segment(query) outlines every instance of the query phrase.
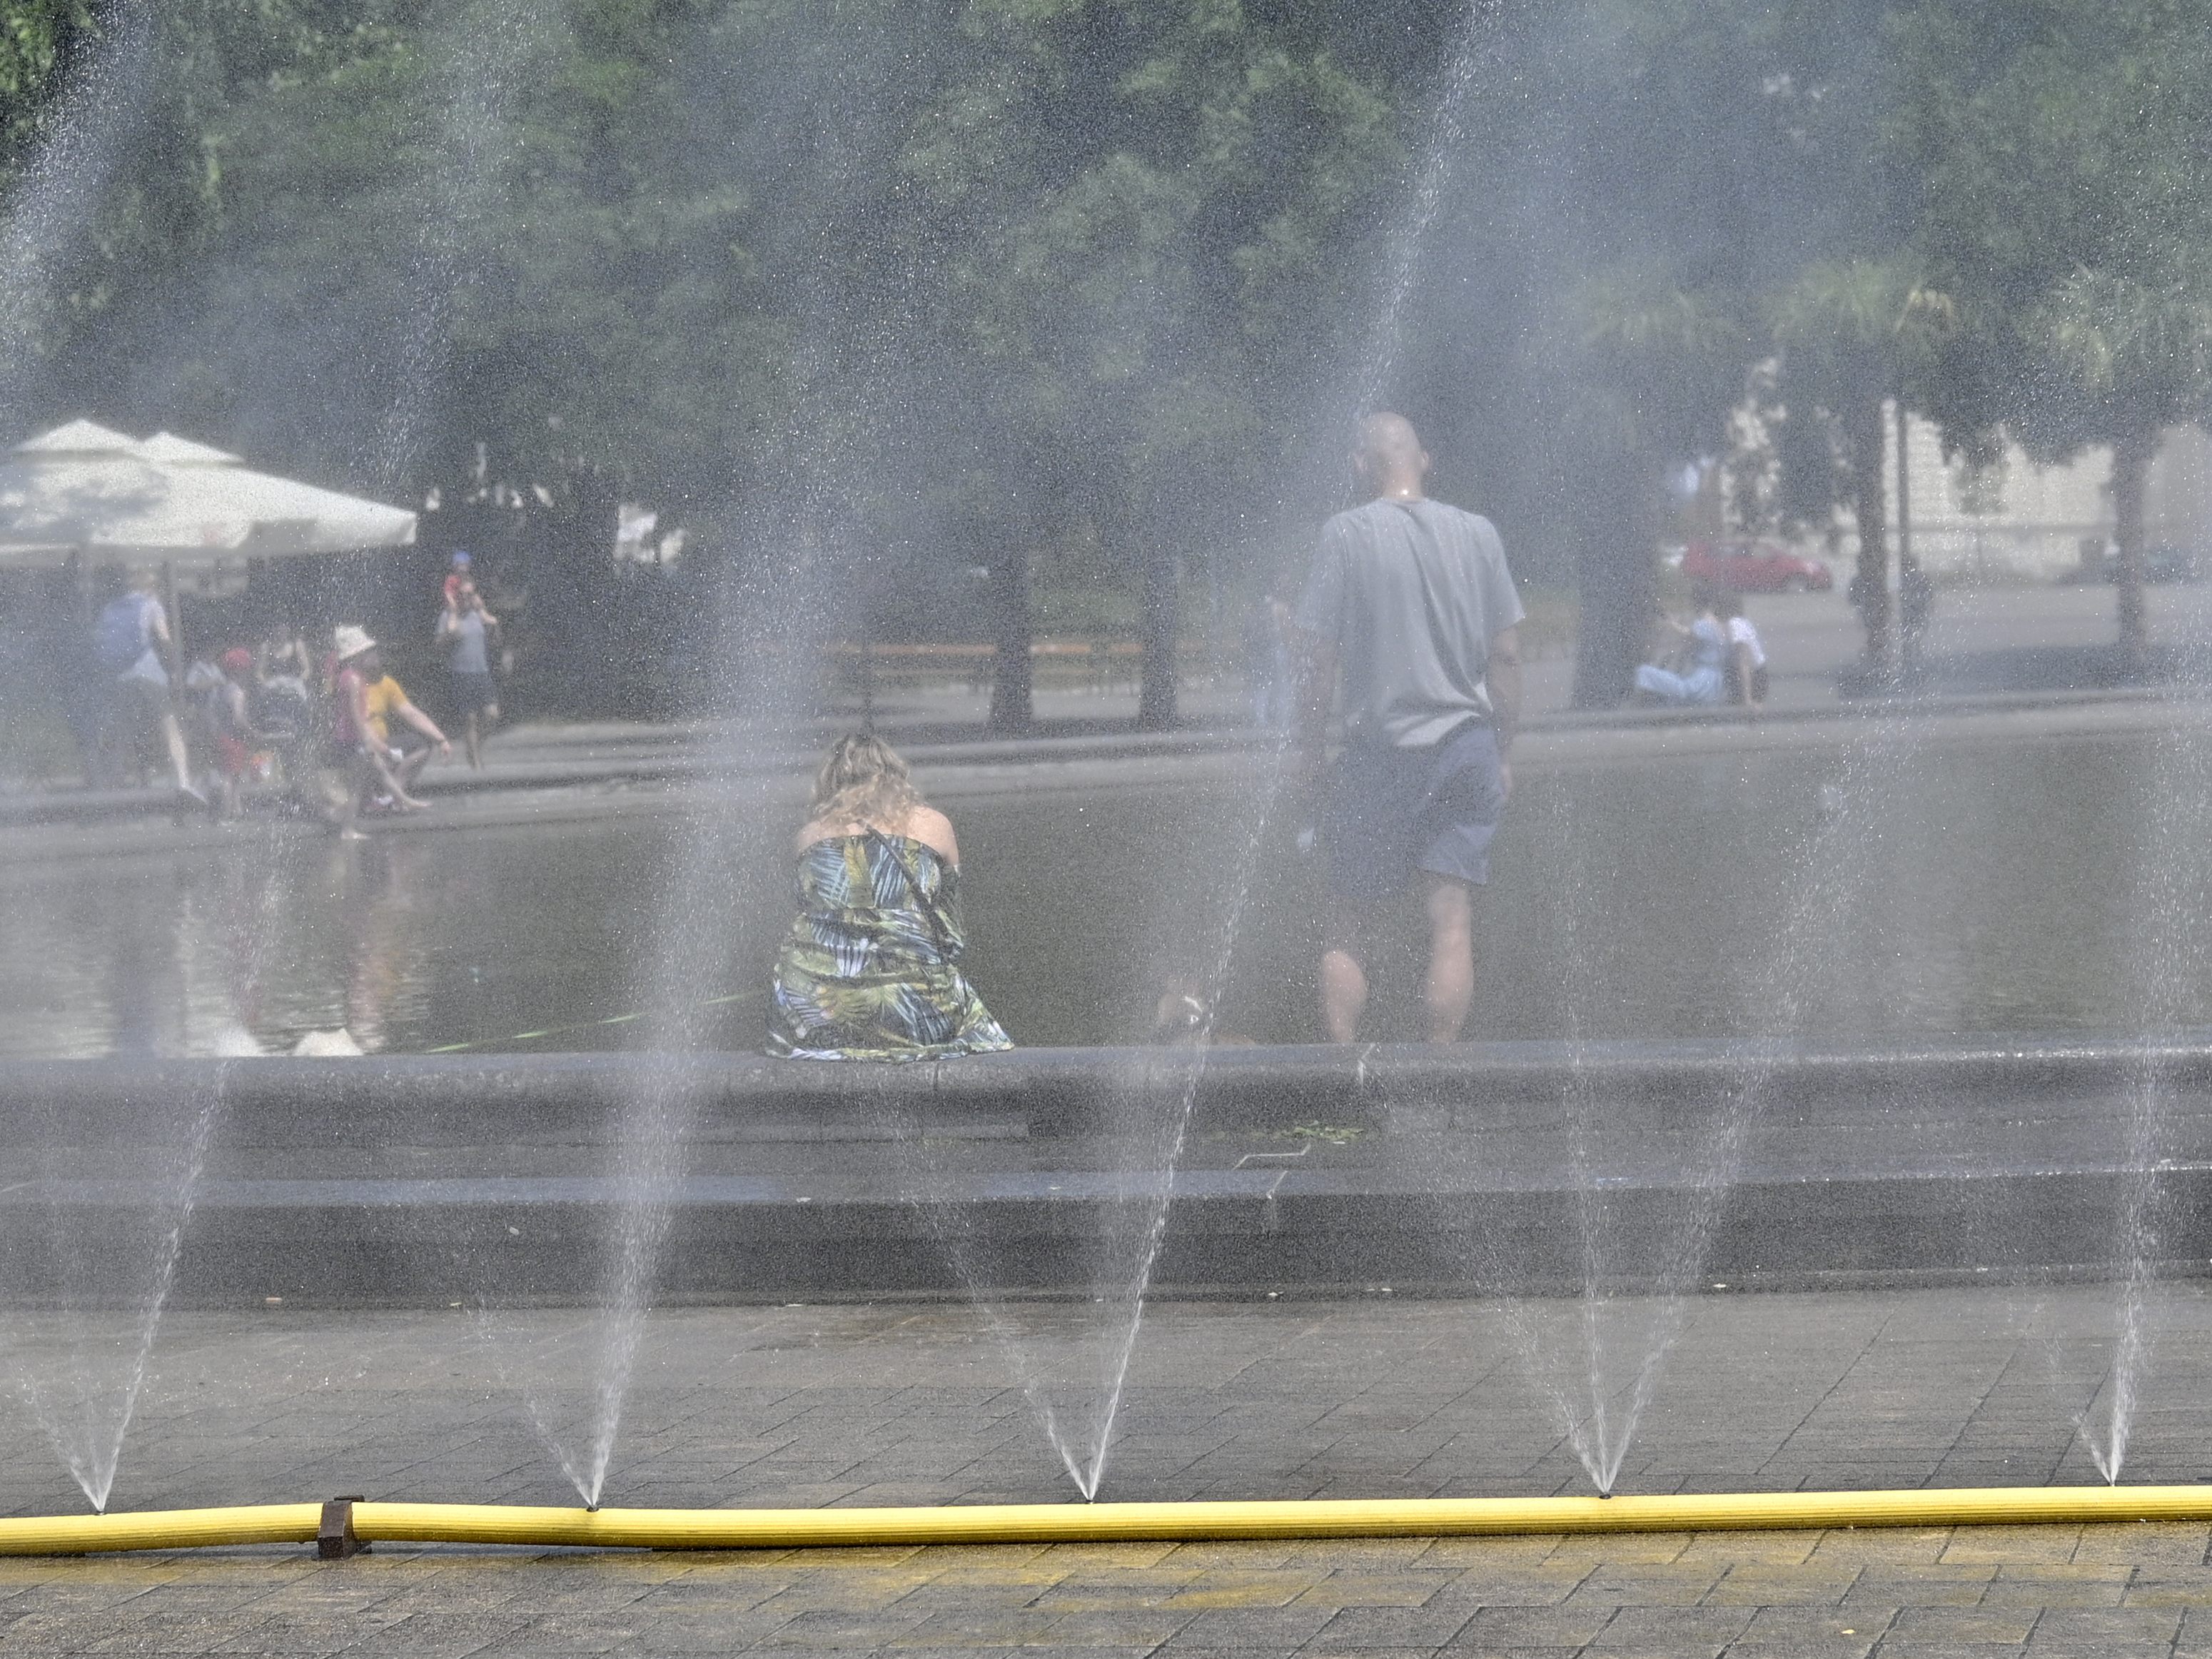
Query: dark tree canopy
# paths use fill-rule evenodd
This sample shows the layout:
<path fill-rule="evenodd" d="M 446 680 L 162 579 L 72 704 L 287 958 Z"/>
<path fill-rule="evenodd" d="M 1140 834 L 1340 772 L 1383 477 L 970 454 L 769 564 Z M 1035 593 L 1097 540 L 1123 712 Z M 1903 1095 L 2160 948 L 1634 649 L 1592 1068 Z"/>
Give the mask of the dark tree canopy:
<path fill-rule="evenodd" d="M 1143 618 L 1157 686 L 1170 690 L 1179 570 L 1252 580 L 1298 558 L 1307 526 L 1340 499 L 1340 445 L 1363 390 L 1415 416 L 1440 459 L 1439 489 L 1498 519 L 1523 578 L 1582 590 L 1585 694 L 1614 694 L 1649 592 L 1658 477 L 1719 446 L 1747 395 L 1764 398 L 1784 471 L 1778 511 L 1808 520 L 1868 499 L 1869 420 L 1900 397 L 1970 447 L 2000 423 L 2050 453 L 2106 442 L 2125 453 L 2203 408 L 2212 1 L 1587 0 L 1535 9 L 1409 0 L 1324 8 L 1268 0 L 452 0 L 0 1 L 0 181 L 18 216 L 64 140 L 106 137 L 85 209 L 42 232 L 34 290 L 8 307 L 16 429 L 77 414 L 185 431 L 345 487 L 513 511 L 588 542 L 626 495 L 694 530 L 694 570 L 828 562 L 860 596 L 819 626 L 956 626 L 922 599 L 957 590 L 1011 647 L 1030 627 L 1032 593 L 1087 586 Z M 1440 187 L 1389 363 L 1364 363 L 1424 177 Z M 149 68 L 120 99 L 78 97 L 129 26 L 153 30 Z M 1465 52 L 1449 165 L 1430 165 L 1437 101 Z M 1025 688 L 1008 683 L 1004 721 L 1026 720 Z"/>

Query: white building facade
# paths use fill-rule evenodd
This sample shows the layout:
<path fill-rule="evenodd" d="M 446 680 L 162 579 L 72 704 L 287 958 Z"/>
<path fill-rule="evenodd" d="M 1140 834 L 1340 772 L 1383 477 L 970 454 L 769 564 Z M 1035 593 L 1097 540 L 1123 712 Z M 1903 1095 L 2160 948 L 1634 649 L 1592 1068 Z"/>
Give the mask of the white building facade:
<path fill-rule="evenodd" d="M 1995 465 L 1971 470 L 1961 458 L 1944 459 L 1939 427 L 1914 415 L 1905 424 L 1911 550 L 1929 575 L 1943 582 L 2049 580 L 2097 573 L 2113 531 L 2110 450 L 2091 447 L 2064 464 L 2040 466 L 2008 440 Z M 2148 477 L 2145 507 L 2147 547 L 2175 549 L 2194 556 L 2212 555 L 2212 438 L 2193 424 L 2168 429 Z M 1899 525 L 1897 427 L 1893 409 L 1884 425 L 1889 435 L 1883 485 L 1893 548 Z M 1856 559 L 1856 525 L 1839 514 L 1830 556 L 1846 562 Z"/>

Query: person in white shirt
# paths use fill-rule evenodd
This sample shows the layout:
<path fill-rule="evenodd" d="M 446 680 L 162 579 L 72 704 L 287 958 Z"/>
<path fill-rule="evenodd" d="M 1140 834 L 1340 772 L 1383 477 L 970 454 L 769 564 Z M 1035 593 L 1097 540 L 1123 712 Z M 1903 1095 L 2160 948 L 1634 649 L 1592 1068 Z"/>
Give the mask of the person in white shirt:
<path fill-rule="evenodd" d="M 1768 694 L 1767 657 L 1755 627 L 1744 613 L 1741 596 L 1732 592 L 1717 596 L 1715 611 L 1726 629 L 1727 646 L 1726 676 L 1728 702 L 1742 704 L 1753 714 L 1760 711 Z"/>

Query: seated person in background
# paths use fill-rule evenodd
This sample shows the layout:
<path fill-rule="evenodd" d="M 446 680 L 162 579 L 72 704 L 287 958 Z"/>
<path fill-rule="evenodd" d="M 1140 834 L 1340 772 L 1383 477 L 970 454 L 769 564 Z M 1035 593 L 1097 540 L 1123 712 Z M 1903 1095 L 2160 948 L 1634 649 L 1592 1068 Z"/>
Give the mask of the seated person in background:
<path fill-rule="evenodd" d="M 314 671 L 304 643 L 296 640 L 263 644 L 258 669 L 250 686 L 252 720 L 268 744 L 288 760 L 314 733 L 316 722 L 315 701 L 309 686 Z"/>
<path fill-rule="evenodd" d="M 799 911 L 775 963 L 768 1049 L 772 1055 L 818 1060 L 915 1060 L 1010 1048 L 1012 1044 L 957 967 L 964 948 L 957 908 L 958 850 L 951 821 L 921 800 L 902 757 L 871 733 L 842 737 L 832 746 L 816 778 L 807 822 L 796 838 Z"/>
<path fill-rule="evenodd" d="M 234 818 L 241 813 L 241 784 L 258 771 L 261 763 L 260 735 L 255 725 L 252 699 L 256 686 L 255 659 L 252 650 L 235 647 L 223 652 L 218 660 L 218 677 L 204 693 L 204 716 L 214 757 L 214 777 L 219 794 L 219 809 L 223 818 Z"/>
<path fill-rule="evenodd" d="M 372 794 L 371 804 L 381 809 L 420 810 L 427 805 L 407 792 L 428 762 L 432 748 L 449 757 L 452 745 L 434 722 L 411 703 L 399 683 L 385 671 L 375 641 L 357 626 L 337 629 L 337 672 L 334 687 L 334 736 L 337 748 L 354 750 L 367 773 L 357 787 Z M 394 742 L 393 721 L 404 728 L 399 742 Z"/>
<path fill-rule="evenodd" d="M 440 726 L 410 702 L 401 684 L 383 667 L 379 652 L 373 648 L 361 662 L 363 682 L 362 700 L 368 739 L 380 752 L 391 773 L 392 804 L 406 810 L 422 810 L 427 804 L 407 793 L 428 763 L 434 749 L 439 755 L 450 757 L 453 747 Z"/>
<path fill-rule="evenodd" d="M 1700 590 L 1693 598 L 1694 617 L 1687 625 L 1662 618 L 1686 642 L 1688 660 L 1678 670 L 1647 663 L 1636 669 L 1634 685 L 1639 700 L 1673 706 L 1713 705 L 1721 702 L 1724 690 L 1724 667 L 1729 651 L 1724 628 L 1715 613 L 1715 597 Z"/>
<path fill-rule="evenodd" d="M 1726 630 L 1728 650 L 1725 674 L 1727 702 L 1744 705 L 1753 714 L 1759 712 L 1768 695 L 1767 659 L 1756 629 L 1744 613 L 1741 596 L 1729 592 L 1716 597 L 1715 611 Z"/>

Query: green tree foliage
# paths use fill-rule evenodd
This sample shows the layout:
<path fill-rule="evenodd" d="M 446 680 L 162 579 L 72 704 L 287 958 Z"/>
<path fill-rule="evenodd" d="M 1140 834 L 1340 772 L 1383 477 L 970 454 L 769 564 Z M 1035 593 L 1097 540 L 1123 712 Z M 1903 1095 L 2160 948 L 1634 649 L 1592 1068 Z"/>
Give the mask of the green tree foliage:
<path fill-rule="evenodd" d="M 1583 592 L 1583 696 L 1617 696 L 1642 641 L 1662 476 L 1720 443 L 1751 374 L 1772 380 L 1796 510 L 1850 505 L 1879 559 L 1879 409 L 1900 396 L 1970 448 L 2002 423 L 2047 453 L 2112 443 L 2127 478 L 2165 425 L 2203 410 L 2212 0 L 1587 0 L 1534 10 L 1391 0 L 1361 8 L 1192 0 L 162 0 L 155 74 L 100 213 L 55 260 L 52 304 L 11 322 L 46 374 L 18 424 L 78 413 L 189 430 L 339 483 L 443 504 L 448 520 L 575 570 L 537 584 L 566 611 L 591 614 L 616 499 L 637 495 L 696 530 L 693 577 L 821 578 L 792 627 L 854 632 L 987 572 L 1002 726 L 1024 725 L 1031 556 L 1052 550 L 1144 599 L 1150 722 L 1171 720 L 1177 562 L 1303 526 L 1332 502 L 1328 455 L 1358 385 L 1438 85 L 1464 42 L 1472 91 L 1383 400 L 1408 409 L 1446 465 L 1441 486 L 1497 516 L 1524 572 L 1575 575 Z M 54 99 L 118 12 L 88 0 L 0 0 L 0 191 L 52 128 Z"/>
<path fill-rule="evenodd" d="M 1956 307 L 1948 295 L 1927 285 L 1899 263 L 1862 258 L 1808 264 L 1771 301 L 1771 335 L 1780 352 L 1788 398 L 1809 403 L 1833 424 L 1841 446 L 1836 482 L 1856 520 L 1859 554 L 1850 592 L 1866 625 L 1869 658 L 1878 665 L 1887 660 L 1892 623 L 1887 583 L 1887 541 L 1883 477 L 1885 403 L 1905 398 L 1956 321 Z"/>
<path fill-rule="evenodd" d="M 1115 580 L 1153 575 L 1152 635 L 1171 652 L 1174 557 L 1231 523 L 1225 504 L 1280 459 L 1291 405 L 1352 321 L 1366 264 L 1355 249 L 1400 159 L 1395 105 L 1310 19 L 1213 0 L 1170 4 L 771 0 L 183 0 L 165 13 L 159 112 L 71 284 L 79 299 L 59 329 L 54 413 L 97 386 L 109 417 L 210 432 L 266 458 L 400 495 L 477 495 L 476 446 L 485 445 L 493 491 L 599 518 L 626 491 L 713 524 L 766 500 L 788 521 L 826 520 L 876 563 L 987 564 L 997 580 L 1011 667 L 1028 660 L 1020 600 L 1030 550 L 1049 541 L 1095 546 Z M 1171 719 L 1171 675 L 1157 673 L 1148 714 Z M 721 538 L 725 556 L 747 556 L 759 526 Z M 1018 683 L 1000 711 L 1009 726 L 1029 718 Z"/>
<path fill-rule="evenodd" d="M 900 319 L 898 418 L 960 435 L 958 466 L 907 488 L 963 524 L 994 577 L 1004 647 L 995 724 L 1026 724 L 1024 606 L 1030 548 L 1079 526 L 1113 568 L 1141 579 L 1146 593 L 1147 724 L 1172 720 L 1175 557 L 1219 538 L 1290 438 L 1283 416 L 1349 325 L 1362 263 L 1353 252 L 1398 154 L 1389 104 L 1340 64 L 1325 40 L 1220 0 L 1152 6 L 996 0 L 963 9 L 957 64 L 901 133 L 882 218 L 896 291 L 852 309 Z"/>
<path fill-rule="evenodd" d="M 1496 39 L 1495 112 L 1467 160 L 1453 248 L 1476 267 L 1462 283 L 1480 300 L 1443 311 L 1431 328 L 1451 343 L 1438 378 L 1395 393 L 1440 428 L 1443 449 L 1468 456 L 1479 503 L 1498 519 L 1519 570 L 1556 580 L 1571 571 L 1583 602 L 1577 701 L 1599 706 L 1619 701 L 1647 643 L 1653 558 L 1665 526 L 1661 480 L 1690 459 L 1720 453 L 1753 370 L 1777 351 L 1768 325 L 1773 301 L 1807 267 L 1890 248 L 1898 236 L 1887 179 L 1868 162 L 1881 107 L 1881 0 L 1706 4 L 1694 0 L 1588 0 L 1526 15 Z M 1826 416 L 1784 386 L 1782 452 L 1824 462 L 1790 475 L 1825 507 L 1836 489 Z"/>
<path fill-rule="evenodd" d="M 89 46 L 95 33 L 94 9 L 88 0 L 0 0 L 0 180 L 14 172 L 28 149 L 43 136 L 59 88 L 64 85 L 73 61 Z"/>
<path fill-rule="evenodd" d="M 1960 442 L 2000 421 L 2033 448 L 2057 458 L 2095 443 L 2112 447 L 2120 582 L 2119 631 L 2124 654 L 2139 662 L 2148 644 L 2141 591 L 2143 478 L 2165 428 L 2205 414 L 2212 214 L 2203 137 L 2212 127 L 2212 8 L 2201 0 L 2122 0 L 2087 10 L 2051 0 L 2020 4 L 1924 3 L 1900 9 L 1891 30 L 1899 84 L 1881 147 L 1891 167 L 1913 182 L 1913 243 L 1941 287 L 1958 296 L 1961 330 L 1922 380 L 1922 399 Z"/>

